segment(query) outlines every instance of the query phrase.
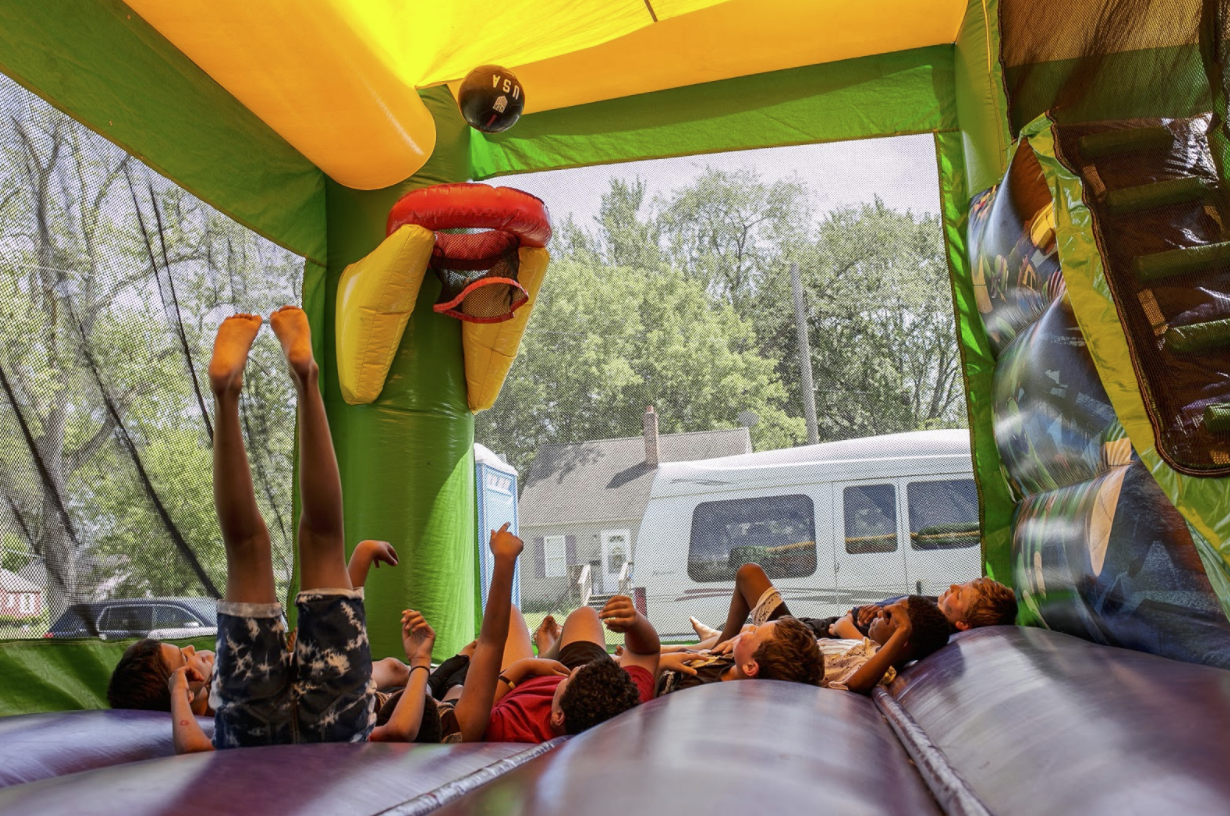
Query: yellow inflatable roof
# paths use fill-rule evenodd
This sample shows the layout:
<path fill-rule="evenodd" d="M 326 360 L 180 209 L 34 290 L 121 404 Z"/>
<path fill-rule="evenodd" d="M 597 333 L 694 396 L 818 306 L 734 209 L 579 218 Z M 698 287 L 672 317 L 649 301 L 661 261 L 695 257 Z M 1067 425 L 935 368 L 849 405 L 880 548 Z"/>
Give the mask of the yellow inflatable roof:
<path fill-rule="evenodd" d="M 527 113 L 774 70 L 953 42 L 966 6 L 966 0 L 466 0 L 183 0 L 127 0 L 129 6 L 299 151 L 338 182 L 357 189 L 375 189 L 399 182 L 419 169 L 431 153 L 435 139 L 433 121 L 415 89 L 460 80 L 472 67 L 493 62 L 516 71 L 526 91 Z"/>

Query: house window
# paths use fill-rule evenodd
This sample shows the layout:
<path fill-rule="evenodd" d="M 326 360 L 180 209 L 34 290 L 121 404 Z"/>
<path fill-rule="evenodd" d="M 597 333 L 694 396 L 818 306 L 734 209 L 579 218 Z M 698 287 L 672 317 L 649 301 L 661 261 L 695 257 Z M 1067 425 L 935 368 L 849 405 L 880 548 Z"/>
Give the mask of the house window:
<path fill-rule="evenodd" d="M 544 541 L 544 571 L 545 577 L 565 577 L 567 573 L 566 542 L 566 536 L 559 535 L 557 536 L 545 536 Z"/>
<path fill-rule="evenodd" d="M 697 582 L 733 581 L 740 566 L 749 563 L 759 563 L 770 579 L 805 577 L 815 573 L 817 563 L 813 501 L 805 495 L 787 495 L 701 503 L 693 512 L 688 561 L 688 577 Z"/>
<path fill-rule="evenodd" d="M 956 549 L 979 546 L 980 533 L 978 499 L 975 484 L 971 479 L 913 482 L 907 485 L 908 512 L 910 527 L 911 548 L 915 550 Z"/>
<path fill-rule="evenodd" d="M 895 491 L 892 484 L 850 486 L 843 491 L 846 552 L 852 554 L 867 554 L 892 552 L 897 550 L 897 533 Z"/>
<path fill-rule="evenodd" d="M 20 596 L 20 612 L 28 614 L 35 612 L 35 597 L 33 593 L 25 593 Z"/>

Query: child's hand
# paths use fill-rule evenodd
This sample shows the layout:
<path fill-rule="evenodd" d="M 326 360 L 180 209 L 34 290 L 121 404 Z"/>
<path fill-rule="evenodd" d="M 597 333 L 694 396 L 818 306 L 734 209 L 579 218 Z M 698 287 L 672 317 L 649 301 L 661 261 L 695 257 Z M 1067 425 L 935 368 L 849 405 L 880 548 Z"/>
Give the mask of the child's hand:
<path fill-rule="evenodd" d="M 389 542 L 377 540 L 363 540 L 356 546 L 365 550 L 371 564 L 378 569 L 381 563 L 385 563 L 395 567 L 398 563 L 398 557 L 396 551 Z"/>
<path fill-rule="evenodd" d="M 912 622 L 909 616 L 906 603 L 899 602 L 881 610 L 881 614 L 887 619 L 892 634 L 901 633 L 901 637 L 908 638 L 912 631 Z"/>
<path fill-rule="evenodd" d="M 723 656 L 731 653 L 736 642 L 743 635 L 742 631 L 740 634 L 719 644 L 715 645 L 712 649 L 708 650 L 708 653 L 715 656 Z"/>
<path fill-rule="evenodd" d="M 205 683 L 205 679 L 199 671 L 189 666 L 182 666 L 172 672 L 168 680 L 168 687 L 173 701 L 177 696 L 184 698 L 190 706 L 195 695 L 195 690 Z"/>
<path fill-rule="evenodd" d="M 403 611 L 402 618 L 402 639 L 406 656 L 411 665 L 430 665 L 432 651 L 436 634 L 420 612 L 408 609 Z"/>
<path fill-rule="evenodd" d="M 629 597 L 622 595 L 616 595 L 608 600 L 599 614 L 600 618 L 611 632 L 625 633 L 634 625 L 637 619 L 637 611 L 633 602 Z"/>
<path fill-rule="evenodd" d="M 880 605 L 872 604 L 858 607 L 857 626 L 865 630 L 878 615 L 881 609 Z"/>
<path fill-rule="evenodd" d="M 687 665 L 685 661 L 696 660 L 700 655 L 688 652 L 675 652 L 660 655 L 659 662 L 659 666 L 660 670 L 681 672 L 693 676 L 697 674 L 697 670 Z"/>
<path fill-rule="evenodd" d="M 506 522 L 499 530 L 491 532 L 489 547 L 493 557 L 515 559 L 520 555 L 523 549 L 523 541 L 515 535 L 508 531 L 510 524 Z"/>

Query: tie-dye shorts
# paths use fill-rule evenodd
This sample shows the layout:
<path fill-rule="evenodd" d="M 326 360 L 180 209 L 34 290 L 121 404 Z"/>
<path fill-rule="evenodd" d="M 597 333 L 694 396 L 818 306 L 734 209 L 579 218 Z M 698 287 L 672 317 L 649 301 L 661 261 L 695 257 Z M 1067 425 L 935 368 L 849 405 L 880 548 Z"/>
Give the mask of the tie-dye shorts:
<path fill-rule="evenodd" d="M 374 697 L 369 640 L 366 633 L 363 595 L 361 590 L 315 590 L 297 595 L 298 627 L 292 650 L 288 646 L 281 604 L 247 604 L 219 601 L 215 670 L 209 701 L 215 712 L 214 746 L 224 748 L 293 743 L 366 741 L 375 723 Z"/>

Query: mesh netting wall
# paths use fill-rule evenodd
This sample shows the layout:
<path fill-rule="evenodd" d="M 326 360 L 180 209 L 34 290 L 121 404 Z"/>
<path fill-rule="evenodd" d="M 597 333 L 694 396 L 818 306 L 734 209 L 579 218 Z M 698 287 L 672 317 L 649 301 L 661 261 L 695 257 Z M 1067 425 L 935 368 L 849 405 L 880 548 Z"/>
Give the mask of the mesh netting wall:
<path fill-rule="evenodd" d="M 655 476 L 661 483 L 674 463 L 749 453 L 785 456 L 808 443 L 801 359 L 811 360 L 818 443 L 966 426 L 964 393 L 939 211 L 933 139 L 923 136 L 676 159 L 508 177 L 502 181 L 547 200 L 555 222 L 551 268 L 516 362 L 494 407 L 476 418 L 476 441 L 503 455 L 521 472 L 522 600 L 529 618 L 574 607 L 589 589 L 596 598 L 621 589 L 644 597 L 650 618 L 665 635 L 688 632 L 687 615 L 721 623 L 739 564 L 756 560 L 788 593 L 793 612 L 828 616 L 855 604 L 920 590 L 929 594 L 980 574 L 977 498 L 969 472 L 968 432 L 956 433 L 955 474 L 921 458 L 908 474 L 869 469 L 828 480 L 814 469 L 793 487 L 748 488 L 711 474 L 695 477 L 713 488 L 664 503 L 649 499 Z M 803 354 L 793 306 L 791 266 L 799 268 L 809 351 Z M 657 424 L 659 467 L 647 462 L 646 437 Z"/>
<path fill-rule="evenodd" d="M 212 504 L 211 474 L 212 404 L 205 376 L 215 329 L 223 316 L 238 311 L 267 314 L 278 305 L 298 302 L 303 262 L 222 215 L 8 80 L 0 76 L 0 439 L 0 568 L 0 637 L 128 635 L 212 627 L 211 604 L 225 582 L 225 564 Z M 295 402 L 275 341 L 263 332 L 247 366 L 242 414 L 258 499 L 272 535 L 280 591 L 291 573 L 291 484 Z M 140 600 L 182 598 L 184 602 Z"/>
<path fill-rule="evenodd" d="M 1062 4 L 1009 0 L 999 3 L 1002 40 L 1001 52 L 1011 125 L 1014 133 L 1046 110 L 1061 123 L 1131 118 L 1185 116 L 1214 109 L 1213 96 L 1224 97 L 1224 74 L 1218 66 L 1224 64 L 1226 0 L 1077 0 Z"/>

